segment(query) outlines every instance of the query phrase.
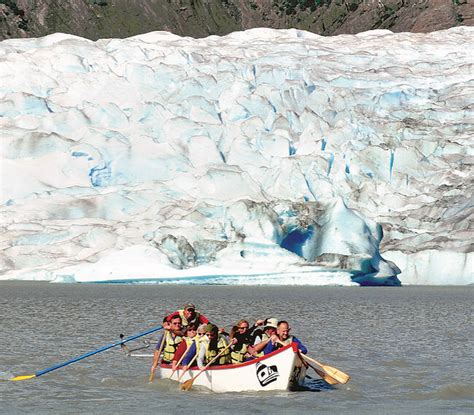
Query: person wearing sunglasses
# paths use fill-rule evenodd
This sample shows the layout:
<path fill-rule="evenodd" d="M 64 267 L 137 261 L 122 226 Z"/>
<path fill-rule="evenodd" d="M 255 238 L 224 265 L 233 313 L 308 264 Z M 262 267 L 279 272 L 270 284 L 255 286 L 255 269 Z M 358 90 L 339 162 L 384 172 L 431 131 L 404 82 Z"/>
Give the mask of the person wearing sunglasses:
<path fill-rule="evenodd" d="M 197 357 L 197 353 L 199 352 L 200 348 L 201 342 L 205 340 L 207 341 L 206 332 L 207 324 L 202 324 L 198 326 L 196 334 L 193 338 L 193 342 L 187 350 L 185 355 L 182 361 L 182 369 L 185 371 L 194 363 Z"/>
<path fill-rule="evenodd" d="M 200 338 L 197 334 L 197 327 L 194 325 L 187 326 L 183 340 L 179 345 L 173 357 L 172 364 L 172 368 L 174 372 L 177 368 L 177 364 L 180 360 L 182 356 L 186 353 L 185 357 L 183 359 L 183 363 L 184 365 L 184 360 L 188 354 L 190 358 L 196 354 L 195 350 L 196 350 L 195 346 L 196 342 L 199 342 Z M 191 349 L 194 345 L 194 354 Z"/>
<path fill-rule="evenodd" d="M 183 339 L 181 320 L 178 314 L 170 318 L 166 316 L 162 325 L 165 330 L 160 339 L 157 343 L 151 369 L 151 375 L 153 375 L 158 366 L 161 352 L 163 352 L 161 363 L 171 364 L 176 351 Z"/>
<path fill-rule="evenodd" d="M 249 324 L 247 320 L 242 319 L 233 327 L 230 334 L 230 338 L 233 344 L 231 347 L 231 360 L 233 364 L 243 363 L 248 355 L 248 349 L 252 342 L 252 338 Z"/>

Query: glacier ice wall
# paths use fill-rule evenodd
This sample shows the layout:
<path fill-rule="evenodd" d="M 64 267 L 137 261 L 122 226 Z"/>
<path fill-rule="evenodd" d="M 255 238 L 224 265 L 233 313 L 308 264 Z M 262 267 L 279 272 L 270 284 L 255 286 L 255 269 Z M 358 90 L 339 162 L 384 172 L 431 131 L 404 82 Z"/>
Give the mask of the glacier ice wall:
<path fill-rule="evenodd" d="M 182 283 L 358 284 L 369 285 L 428 284 L 473 284 L 472 242 L 474 59 L 472 55 L 474 28 L 460 27 L 430 34 L 393 33 L 379 30 L 353 35 L 322 37 L 299 30 L 254 29 L 225 36 L 200 39 L 184 38 L 160 31 L 125 39 L 104 39 L 94 42 L 70 35 L 56 34 L 37 39 L 6 40 L 0 43 L 1 199 L 2 250 L 0 254 L 1 279 L 39 279 L 57 281 L 166 281 Z"/>

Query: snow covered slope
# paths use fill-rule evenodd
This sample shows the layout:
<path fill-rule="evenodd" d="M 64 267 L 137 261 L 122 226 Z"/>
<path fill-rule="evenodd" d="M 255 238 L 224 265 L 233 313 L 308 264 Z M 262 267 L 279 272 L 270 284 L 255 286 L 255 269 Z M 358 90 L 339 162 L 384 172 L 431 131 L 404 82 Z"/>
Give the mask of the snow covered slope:
<path fill-rule="evenodd" d="M 428 34 L 393 34 L 387 30 L 325 38 L 298 30 L 256 29 L 202 39 L 183 38 L 161 31 L 124 39 L 106 39 L 95 42 L 69 35 L 58 34 L 36 39 L 7 40 L 0 43 L 1 207 L 2 250 L 0 279 L 40 279 L 56 281 L 162 281 L 188 283 L 392 285 L 405 284 L 473 284 L 472 257 L 474 89 L 473 28 L 463 27 Z"/>

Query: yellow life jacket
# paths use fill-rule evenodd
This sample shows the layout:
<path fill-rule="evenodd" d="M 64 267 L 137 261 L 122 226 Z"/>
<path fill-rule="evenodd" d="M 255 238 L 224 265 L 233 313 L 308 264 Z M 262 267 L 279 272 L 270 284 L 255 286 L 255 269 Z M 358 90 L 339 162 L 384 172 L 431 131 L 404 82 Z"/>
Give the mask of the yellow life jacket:
<path fill-rule="evenodd" d="M 179 345 L 183 339 L 182 337 L 178 336 L 173 337 L 170 331 L 166 331 L 165 334 L 165 338 L 164 340 L 165 342 L 163 350 L 163 356 L 162 360 L 168 363 L 172 362 L 175 353 Z"/>
<path fill-rule="evenodd" d="M 231 352 L 231 360 L 232 364 L 236 364 L 245 362 L 244 361 L 245 355 L 246 354 L 248 350 L 248 346 L 247 344 L 243 344 L 240 350 L 237 351 L 233 350 Z"/>
<path fill-rule="evenodd" d="M 192 323 L 193 323 L 196 325 L 200 324 L 199 323 L 199 321 L 200 313 L 197 311 L 195 311 L 195 316 L 193 320 L 189 321 L 186 318 L 184 314 L 184 309 L 180 309 L 182 310 L 178 310 L 178 312 L 181 318 L 183 327 L 186 327 Z"/>
<path fill-rule="evenodd" d="M 205 356 L 207 364 L 218 355 L 222 350 L 228 346 L 224 336 L 219 336 L 217 346 L 217 350 L 211 350 L 209 347 L 209 343 L 207 343 L 206 348 L 206 354 Z M 230 353 L 228 348 L 212 365 L 224 365 L 230 363 Z"/>

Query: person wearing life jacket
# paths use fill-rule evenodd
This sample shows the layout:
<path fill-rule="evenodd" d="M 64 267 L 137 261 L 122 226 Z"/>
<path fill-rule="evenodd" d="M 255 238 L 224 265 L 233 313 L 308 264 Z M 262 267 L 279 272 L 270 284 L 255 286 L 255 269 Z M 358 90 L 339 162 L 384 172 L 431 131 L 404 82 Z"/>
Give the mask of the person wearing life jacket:
<path fill-rule="evenodd" d="M 164 332 L 160 339 L 157 343 L 151 368 L 151 374 L 153 375 L 159 363 L 161 350 L 163 354 L 162 359 L 162 363 L 171 364 L 175 353 L 182 340 L 181 323 L 181 319 L 179 315 L 170 318 L 166 317 L 163 324 Z"/>
<path fill-rule="evenodd" d="M 183 341 L 179 344 L 178 348 L 175 353 L 172 362 L 172 368 L 174 372 L 177 368 L 178 363 L 183 355 L 187 355 L 191 348 L 194 343 L 195 345 L 197 334 L 197 327 L 193 325 L 188 325 L 185 331 L 185 336 L 183 337 Z M 194 352 L 193 356 L 196 353 Z M 184 356 L 183 359 L 184 361 Z"/>
<path fill-rule="evenodd" d="M 203 339 L 207 339 L 206 334 L 206 330 L 207 324 L 201 324 L 197 329 L 197 334 L 193 337 L 193 341 L 189 348 L 188 348 L 182 361 L 182 367 L 183 371 L 185 371 L 196 362 L 197 355 L 200 349 L 200 345 Z"/>
<path fill-rule="evenodd" d="M 231 360 L 232 364 L 236 364 L 243 363 L 248 356 L 248 348 L 252 343 L 251 334 L 249 330 L 249 325 L 248 321 L 241 319 L 232 329 L 230 334 L 230 338 L 232 342 L 232 346 L 230 347 L 231 353 Z"/>
<path fill-rule="evenodd" d="M 193 303 L 186 303 L 184 308 L 176 311 L 169 315 L 168 318 L 173 317 L 171 316 L 179 315 L 181 319 L 183 330 L 189 325 L 199 326 L 201 324 L 209 324 L 209 319 L 208 319 L 198 311 Z"/>
<path fill-rule="evenodd" d="M 251 337 L 252 344 L 255 344 L 257 339 L 260 339 L 264 331 L 264 326 L 267 320 L 265 319 L 259 319 L 249 328 L 249 332 Z"/>
<path fill-rule="evenodd" d="M 269 318 L 265 320 L 265 324 L 263 330 L 263 332 L 260 337 L 256 338 L 253 347 L 249 349 L 254 357 L 262 357 L 264 354 L 264 350 L 267 345 L 270 341 L 271 337 L 277 333 L 277 329 L 278 321 L 276 318 Z"/>
<path fill-rule="evenodd" d="M 289 336 L 290 330 L 291 330 L 287 321 L 279 321 L 277 327 L 277 333 L 271 336 L 270 339 L 264 349 L 264 354 L 266 355 L 280 348 L 293 343 L 294 342 L 297 344 L 298 348 L 303 354 L 307 354 L 307 348 L 302 344 L 300 340 L 293 336 Z"/>
<path fill-rule="evenodd" d="M 201 369 L 209 363 L 229 345 L 224 335 L 219 334 L 217 326 L 210 324 L 206 325 L 206 335 L 201 342 L 197 358 L 197 366 Z M 230 363 L 230 353 L 228 348 L 218 359 L 211 364 L 212 366 L 217 365 L 224 365 Z"/>

